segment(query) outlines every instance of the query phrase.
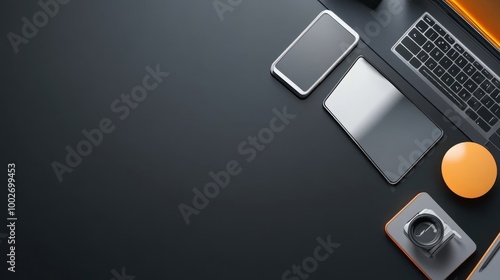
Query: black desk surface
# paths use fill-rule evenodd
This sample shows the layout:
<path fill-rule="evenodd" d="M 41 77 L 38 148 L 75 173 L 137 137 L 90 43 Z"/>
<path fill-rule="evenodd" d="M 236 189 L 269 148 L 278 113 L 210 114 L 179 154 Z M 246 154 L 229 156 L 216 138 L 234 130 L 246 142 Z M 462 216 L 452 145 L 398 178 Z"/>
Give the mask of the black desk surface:
<path fill-rule="evenodd" d="M 286 272 L 313 255 L 319 238 L 336 243 L 334 251 L 307 275 L 311 279 L 420 279 L 424 277 L 384 233 L 384 224 L 418 192 L 428 192 L 476 242 L 479 250 L 449 278 L 464 280 L 500 229 L 499 219 L 500 189 L 498 185 L 485 197 L 471 201 L 460 199 L 446 188 L 440 176 L 440 161 L 447 148 L 468 139 L 411 87 L 404 93 L 445 131 L 445 137 L 399 185 L 391 187 L 322 107 L 323 100 L 355 57 L 361 53 L 388 71 L 393 71 L 367 47 L 363 45 L 345 61 L 305 100 L 298 99 L 270 75 L 269 66 L 281 52 L 324 7 L 318 1 L 284 0 L 262 1 L 243 0 L 221 1 L 71 1 L 60 8 L 36 34 L 20 45 L 17 55 L 6 35 L 10 32 L 22 35 L 23 16 L 31 20 L 40 7 L 36 2 L 9 1 L 2 1 L 2 110 L 8 114 L 2 121 L 2 183 L 7 185 L 7 163 L 16 163 L 16 274 L 8 272 L 6 260 L 8 251 L 5 226 L 0 227 L 0 279 L 132 279 L 190 279 L 281 279 Z M 86 138 L 81 131 L 95 129 L 104 118 L 109 118 L 115 130 L 104 134 L 101 142 L 59 181 L 51 165 L 55 162 L 66 164 L 66 146 L 76 149 L 78 143 Z M 230 183 L 210 200 L 206 207 L 190 217 L 187 226 L 179 209 L 179 204 L 193 206 L 193 188 L 200 190 L 213 180 L 208 173 L 222 170 L 237 161 L 240 173 L 230 177 Z M 123 106 L 119 98 L 141 84 L 149 66 L 154 69 L 158 64 L 161 71 L 171 73 L 126 115 L 111 104 Z M 284 109 L 295 117 L 254 153 L 241 151 L 250 147 L 248 136 L 265 135 L 276 110 Z M 0 219 L 7 225 L 7 188 L 1 187 Z M 336 12 L 349 23 L 356 24 L 356 9 L 340 9 Z M 375 51 L 387 47 L 383 34 L 368 43 Z M 227 11 L 219 16 L 214 5 Z M 348 7 L 347 1 L 339 1 L 339 7 Z M 379 52 L 382 57 L 390 55 L 386 50 Z M 284 278 L 298 280 L 290 274 Z M 384 32 L 390 33 L 392 24 Z"/>

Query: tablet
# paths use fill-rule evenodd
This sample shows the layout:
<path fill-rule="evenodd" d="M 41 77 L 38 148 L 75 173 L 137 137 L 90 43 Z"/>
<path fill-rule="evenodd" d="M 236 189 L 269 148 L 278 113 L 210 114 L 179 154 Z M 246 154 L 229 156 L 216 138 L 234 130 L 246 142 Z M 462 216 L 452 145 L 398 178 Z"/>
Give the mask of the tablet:
<path fill-rule="evenodd" d="M 387 79 L 363 57 L 359 57 L 324 101 L 324 107 L 348 134 L 389 183 L 394 184 L 398 183 L 423 156 L 428 152 L 443 135 L 443 131 L 425 115 L 410 101 Z"/>

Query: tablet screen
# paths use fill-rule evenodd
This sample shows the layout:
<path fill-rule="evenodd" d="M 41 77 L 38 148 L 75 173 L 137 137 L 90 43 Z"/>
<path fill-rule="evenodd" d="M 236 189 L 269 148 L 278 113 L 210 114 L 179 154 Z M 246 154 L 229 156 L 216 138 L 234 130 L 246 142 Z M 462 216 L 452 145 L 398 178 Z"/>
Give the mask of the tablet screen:
<path fill-rule="evenodd" d="M 438 127 L 426 116 L 374 67 L 361 56 L 325 100 L 324 106 L 356 143 L 387 180 L 392 184 L 396 184 L 442 136 L 442 130 Z"/>

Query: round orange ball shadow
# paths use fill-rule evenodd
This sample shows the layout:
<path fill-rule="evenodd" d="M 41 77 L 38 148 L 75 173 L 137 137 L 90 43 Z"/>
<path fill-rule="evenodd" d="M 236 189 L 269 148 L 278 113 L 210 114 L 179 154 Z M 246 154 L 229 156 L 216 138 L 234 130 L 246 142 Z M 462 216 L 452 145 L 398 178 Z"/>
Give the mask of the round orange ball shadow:
<path fill-rule="evenodd" d="M 441 168 L 443 178 L 447 186 L 456 194 L 462 197 L 471 199 L 480 197 L 487 193 L 493 186 L 496 180 L 497 174 L 497 166 L 495 160 L 492 155 L 484 146 L 471 142 L 464 142 L 456 145 L 448 150 L 443 159 Z"/>

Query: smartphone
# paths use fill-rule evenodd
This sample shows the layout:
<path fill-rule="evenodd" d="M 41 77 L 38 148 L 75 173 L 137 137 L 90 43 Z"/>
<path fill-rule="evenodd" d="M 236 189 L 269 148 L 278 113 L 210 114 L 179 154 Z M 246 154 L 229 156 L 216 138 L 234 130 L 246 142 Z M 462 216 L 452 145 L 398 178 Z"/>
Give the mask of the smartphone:
<path fill-rule="evenodd" d="M 397 184 L 442 137 L 443 131 L 422 112 L 393 85 L 388 79 L 361 55 L 324 101 L 324 107 L 348 134 L 373 164 L 390 184 Z"/>
<path fill-rule="evenodd" d="M 321 12 L 291 44 L 274 62 L 271 67 L 271 74 L 301 98 L 307 97 L 314 89 L 342 60 L 357 44 L 359 40 L 359 35 L 349 26 L 331 11 L 327 10 Z"/>

